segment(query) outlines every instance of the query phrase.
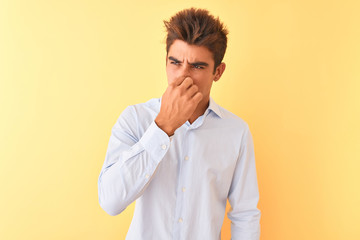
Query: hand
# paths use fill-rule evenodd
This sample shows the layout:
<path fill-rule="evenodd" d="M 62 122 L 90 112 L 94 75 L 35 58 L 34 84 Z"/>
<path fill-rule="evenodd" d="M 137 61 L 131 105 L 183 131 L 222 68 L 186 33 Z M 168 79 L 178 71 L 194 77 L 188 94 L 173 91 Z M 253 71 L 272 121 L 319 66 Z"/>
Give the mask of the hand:
<path fill-rule="evenodd" d="M 194 84 L 193 85 L 193 80 L 189 77 L 180 77 L 167 86 L 166 90 L 162 97 L 160 112 L 159 113 L 155 120 L 155 122 L 158 126 L 160 128 L 170 136 L 174 134 L 175 130 L 184 124 L 192 115 L 203 97 L 202 93 L 198 91 L 198 87 Z"/>

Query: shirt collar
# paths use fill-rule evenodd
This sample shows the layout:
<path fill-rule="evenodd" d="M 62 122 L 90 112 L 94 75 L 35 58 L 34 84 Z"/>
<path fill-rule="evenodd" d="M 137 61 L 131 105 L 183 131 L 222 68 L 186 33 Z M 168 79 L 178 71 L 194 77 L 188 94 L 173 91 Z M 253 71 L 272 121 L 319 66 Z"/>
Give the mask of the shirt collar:
<path fill-rule="evenodd" d="M 208 109 L 211 110 L 217 115 L 221 118 L 222 118 L 221 112 L 218 104 L 216 103 L 215 102 L 212 98 L 213 97 L 210 97 L 209 102 L 209 104 Z"/>

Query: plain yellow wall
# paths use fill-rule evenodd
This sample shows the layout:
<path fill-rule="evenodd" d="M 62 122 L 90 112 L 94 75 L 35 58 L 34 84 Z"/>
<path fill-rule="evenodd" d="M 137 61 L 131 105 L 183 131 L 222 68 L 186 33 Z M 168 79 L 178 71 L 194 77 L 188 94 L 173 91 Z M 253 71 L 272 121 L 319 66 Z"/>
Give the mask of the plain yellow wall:
<path fill-rule="evenodd" d="M 182 9 L 192 6 L 206 8 L 223 20 L 230 30 L 228 49 L 224 60 L 228 65 L 221 80 L 213 85 L 212 95 L 215 101 L 247 121 L 253 134 L 260 192 L 261 240 L 333 240 L 337 239 L 360 240 L 360 187 L 360 47 L 360 1 L 335 0 L 331 1 L 320 0 L 198 1 L 117 1 L 113 0 L 91 1 L 52 1 L 0 0 L 0 239 L 124 239 L 131 220 L 134 204 L 117 217 L 110 217 L 98 206 L 97 179 L 103 163 L 112 126 L 127 105 L 143 102 L 151 98 L 161 96 L 166 87 L 164 29 L 162 21 Z M 230 239 L 230 222 L 226 218 L 222 234 L 224 239 Z"/>

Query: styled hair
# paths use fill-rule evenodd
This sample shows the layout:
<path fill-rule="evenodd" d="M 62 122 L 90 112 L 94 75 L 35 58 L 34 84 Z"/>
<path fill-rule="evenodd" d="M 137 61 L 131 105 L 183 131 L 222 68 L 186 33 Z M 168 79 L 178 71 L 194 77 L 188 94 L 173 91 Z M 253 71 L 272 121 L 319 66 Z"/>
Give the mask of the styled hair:
<path fill-rule="evenodd" d="M 219 19 L 210 14 L 208 10 L 202 9 L 191 8 L 189 9 L 185 9 L 172 16 L 169 21 L 164 20 L 164 24 L 167 32 L 166 45 L 167 54 L 174 41 L 178 39 L 186 42 L 191 45 L 204 46 L 213 54 L 214 63 L 214 73 L 218 65 L 222 62 L 227 46 L 227 37 L 228 31 L 224 25 Z"/>

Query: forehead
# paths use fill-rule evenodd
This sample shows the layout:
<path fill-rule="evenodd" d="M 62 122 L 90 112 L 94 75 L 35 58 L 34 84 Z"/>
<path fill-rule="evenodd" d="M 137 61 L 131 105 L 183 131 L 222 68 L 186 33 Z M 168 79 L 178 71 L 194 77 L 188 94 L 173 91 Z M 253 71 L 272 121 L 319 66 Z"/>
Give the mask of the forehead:
<path fill-rule="evenodd" d="M 176 39 L 170 47 L 169 49 L 168 56 L 172 56 L 181 61 L 194 62 L 205 62 L 209 64 L 214 64 L 213 55 L 206 47 L 202 46 L 191 45 L 181 40 Z"/>

